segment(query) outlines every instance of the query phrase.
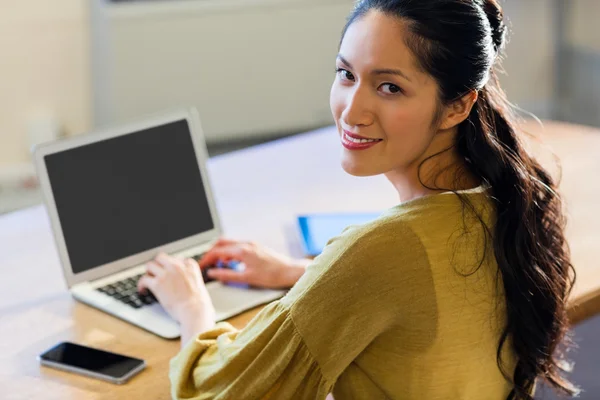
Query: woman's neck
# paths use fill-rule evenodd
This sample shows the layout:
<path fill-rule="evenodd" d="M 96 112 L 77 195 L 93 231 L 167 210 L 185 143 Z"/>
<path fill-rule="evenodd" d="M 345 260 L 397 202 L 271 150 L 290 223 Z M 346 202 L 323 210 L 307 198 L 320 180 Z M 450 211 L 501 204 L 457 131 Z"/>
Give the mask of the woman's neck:
<path fill-rule="evenodd" d="M 472 174 L 463 160 L 454 152 L 445 156 L 441 154 L 427 161 L 421 165 L 421 161 L 417 162 L 407 168 L 389 171 L 385 175 L 395 188 L 398 193 L 401 202 L 404 202 L 426 196 L 454 190 L 461 190 L 470 189 L 478 186 L 482 183 L 480 179 Z"/>

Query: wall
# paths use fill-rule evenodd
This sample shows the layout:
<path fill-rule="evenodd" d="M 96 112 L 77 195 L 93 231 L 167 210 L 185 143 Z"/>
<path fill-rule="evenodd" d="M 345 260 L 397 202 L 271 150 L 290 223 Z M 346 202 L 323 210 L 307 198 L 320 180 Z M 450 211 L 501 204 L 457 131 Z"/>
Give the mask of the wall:
<path fill-rule="evenodd" d="M 346 16 L 352 8 L 352 0 L 259 0 L 140 2 L 107 5 L 100 0 L 93 0 L 93 46 L 94 124 L 101 126 L 137 118 L 171 108 L 192 105 L 199 110 L 207 142 L 218 142 L 255 137 L 277 136 L 285 132 L 296 132 L 331 123 L 329 92 L 334 76 L 334 62 L 340 35 Z"/>
<path fill-rule="evenodd" d="M 89 128 L 91 112 L 88 21 L 87 0 L 21 0 L 15 1 L 3 0 L 1 5 L 0 20 L 0 166 L 15 163 L 26 162 L 30 159 L 29 152 L 28 130 L 35 120 L 57 119 L 67 133 L 77 133 Z"/>
<path fill-rule="evenodd" d="M 501 76 L 501 81 L 510 101 L 542 118 L 549 117 L 552 112 L 552 98 L 555 88 L 554 76 L 555 70 L 555 31 L 553 1 L 547 0 L 508 0 L 502 2 L 509 29 L 509 39 L 506 49 L 506 58 L 503 64 L 506 74 Z"/>
<path fill-rule="evenodd" d="M 576 1 L 571 1 L 571 12 L 568 19 L 567 34 L 567 43 L 577 47 L 591 52 L 600 53 L 600 1 L 596 0 L 578 0 Z"/>
<path fill-rule="evenodd" d="M 578 0 L 569 2 L 569 11 L 566 15 L 564 53 L 561 59 L 561 75 L 564 79 L 560 82 L 558 94 L 559 115 L 563 120 L 600 127 L 600 24 L 600 3 L 596 0 Z"/>

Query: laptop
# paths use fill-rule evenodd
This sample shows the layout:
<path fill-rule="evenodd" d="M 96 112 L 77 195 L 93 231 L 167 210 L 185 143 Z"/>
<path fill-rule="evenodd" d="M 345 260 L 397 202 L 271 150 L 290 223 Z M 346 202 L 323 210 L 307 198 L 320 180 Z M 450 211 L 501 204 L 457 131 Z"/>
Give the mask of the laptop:
<path fill-rule="evenodd" d="M 222 232 L 206 166 L 207 152 L 198 114 L 195 109 L 187 109 L 37 146 L 34 150 L 35 163 L 65 279 L 70 292 L 75 299 L 113 315 L 164 338 L 174 339 L 180 336 L 180 325 L 171 318 L 151 294 L 141 295 L 137 293 L 137 281 L 145 272 L 145 264 L 160 252 L 182 257 L 200 258 L 220 236 Z M 225 285 L 208 279 L 204 273 L 206 285 L 216 310 L 216 321 L 221 321 L 254 307 L 281 298 L 286 291 Z"/>

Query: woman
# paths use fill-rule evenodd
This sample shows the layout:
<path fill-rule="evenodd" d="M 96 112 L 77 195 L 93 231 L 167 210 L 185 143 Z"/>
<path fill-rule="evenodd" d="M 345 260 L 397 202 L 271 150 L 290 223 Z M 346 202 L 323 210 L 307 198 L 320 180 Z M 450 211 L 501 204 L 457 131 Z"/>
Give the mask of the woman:
<path fill-rule="evenodd" d="M 502 11 L 495 0 L 367 0 L 358 2 L 344 29 L 336 62 L 336 76 L 331 92 L 331 108 L 343 148 L 342 165 L 346 172 L 360 177 L 384 174 L 399 193 L 400 203 L 370 223 L 349 228 L 332 240 L 314 262 L 293 261 L 254 244 L 221 239 L 200 262 L 200 268 L 220 260 L 236 259 L 247 264 L 245 273 L 214 271 L 215 277 L 223 281 L 241 281 L 264 287 L 293 287 L 284 298 L 270 304 L 240 332 L 226 323 L 214 324 L 212 306 L 195 262 L 162 255 L 148 265 L 148 273 L 140 281 L 139 290 L 150 289 L 182 327 L 182 350 L 171 362 L 172 397 L 200 399 L 323 399 L 330 391 L 336 399 L 531 399 L 538 377 L 568 395 L 577 391 L 561 374 L 563 363 L 557 350 L 567 327 L 565 305 L 574 277 L 564 236 L 561 203 L 551 176 L 520 146 L 518 130 L 509 117 L 507 103 L 494 71 L 506 37 Z"/>

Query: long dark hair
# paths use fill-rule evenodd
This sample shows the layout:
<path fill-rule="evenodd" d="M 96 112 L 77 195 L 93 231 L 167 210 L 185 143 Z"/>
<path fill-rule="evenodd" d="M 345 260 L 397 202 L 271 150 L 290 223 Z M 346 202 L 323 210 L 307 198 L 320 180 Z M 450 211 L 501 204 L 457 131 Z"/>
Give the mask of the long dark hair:
<path fill-rule="evenodd" d="M 504 47 L 506 30 L 502 9 L 495 0 L 364 0 L 357 3 L 347 22 L 342 38 L 350 25 L 373 9 L 406 22 L 409 34 L 406 43 L 418 60 L 422 68 L 438 82 L 440 105 L 447 105 L 473 91 L 478 91 L 478 98 L 468 118 L 459 125 L 455 148 L 470 173 L 490 187 L 490 195 L 495 205 L 496 221 L 491 229 L 479 218 L 493 241 L 493 249 L 503 284 L 506 304 L 507 322 L 499 342 L 496 358 L 500 371 L 514 385 L 508 399 L 532 399 L 531 394 L 538 377 L 565 394 L 576 395 L 577 389 L 561 373 L 568 371 L 562 350 L 568 342 L 566 304 L 575 276 L 564 234 L 565 221 L 561 200 L 552 177 L 524 148 L 520 142 L 511 107 L 499 85 L 495 70 Z M 510 342 L 517 361 L 512 378 L 503 366 L 500 352 Z M 463 203 L 469 200 L 461 196 Z"/>

